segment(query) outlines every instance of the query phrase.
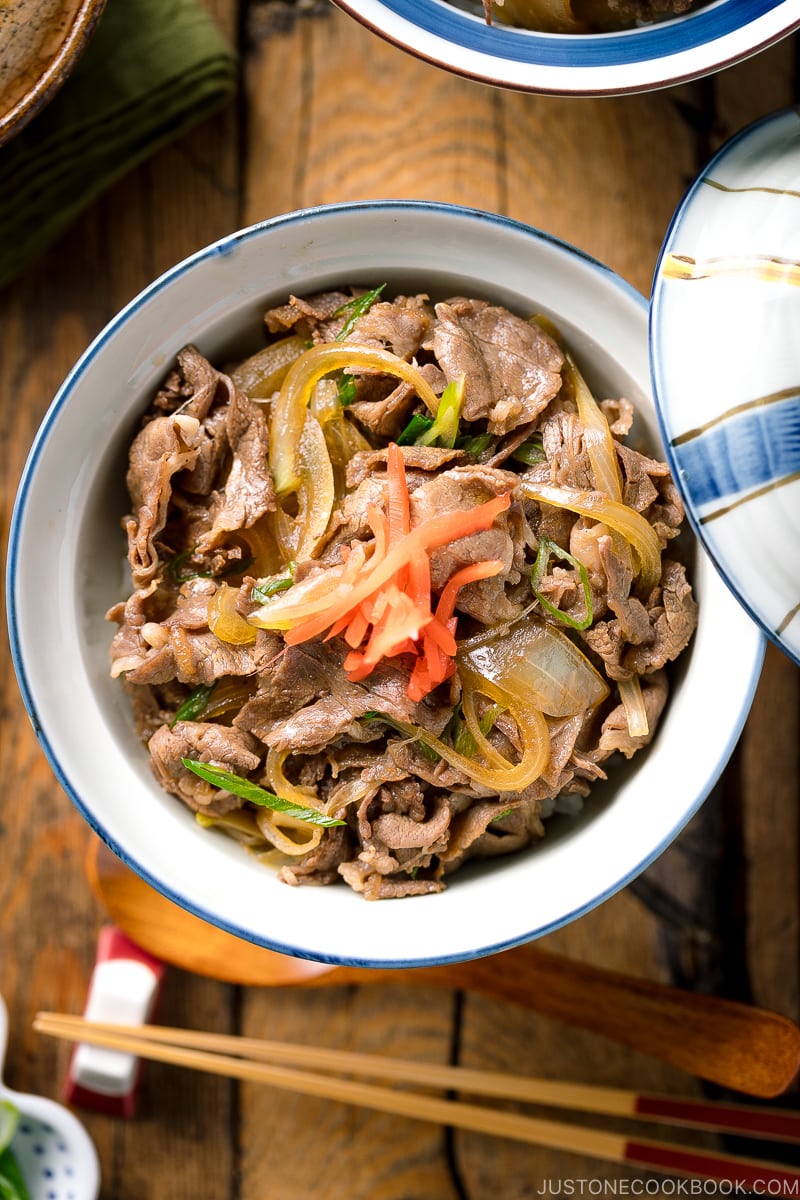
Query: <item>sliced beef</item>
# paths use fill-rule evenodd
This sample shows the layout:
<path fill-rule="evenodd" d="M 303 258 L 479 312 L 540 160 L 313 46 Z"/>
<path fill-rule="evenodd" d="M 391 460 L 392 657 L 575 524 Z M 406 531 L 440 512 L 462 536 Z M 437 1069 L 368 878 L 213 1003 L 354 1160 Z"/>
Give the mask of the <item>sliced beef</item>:
<path fill-rule="evenodd" d="M 651 633 L 641 644 L 630 644 L 623 624 L 617 616 L 611 620 L 598 622 L 582 635 L 589 647 L 603 660 L 607 674 L 612 679 L 625 679 L 634 674 L 644 675 L 657 670 L 676 658 L 688 644 L 697 623 L 697 607 L 682 564 L 666 560 L 663 564 L 662 580 L 647 602 L 647 615 Z"/>
<path fill-rule="evenodd" d="M 127 482 L 133 512 L 125 521 L 134 586 L 142 589 L 159 573 L 162 561 L 156 541 L 165 530 L 174 487 L 200 495 L 216 484 L 209 497 L 207 527 L 200 540 L 200 554 L 215 546 L 226 532 L 250 527 L 260 516 L 274 508 L 274 497 L 267 459 L 268 439 L 266 420 L 262 409 L 242 394 L 228 377 L 215 370 L 192 345 L 178 354 L 179 395 L 188 395 L 181 407 L 168 415 L 151 417 L 134 440 L 130 449 Z M 225 479 L 218 478 L 225 463 L 229 465 Z"/>
<path fill-rule="evenodd" d="M 429 848 L 439 843 L 446 833 L 450 823 L 451 811 L 445 795 L 439 795 L 435 801 L 432 813 L 421 820 L 412 815 L 400 812 L 383 812 L 371 822 L 371 835 L 390 850 Z M 422 801 L 419 784 L 412 780 L 407 780 L 395 786 L 395 792 L 399 787 L 412 788 Z"/>
<path fill-rule="evenodd" d="M 195 417 L 173 414 L 151 420 L 136 437 L 130 448 L 127 485 L 133 508 L 133 514 L 126 518 L 125 525 L 128 538 L 128 554 L 134 585 L 137 589 L 146 588 L 160 569 L 160 558 L 156 542 L 166 523 L 171 493 L 172 478 L 176 473 L 192 467 L 196 461 L 201 434 L 200 423 Z"/>
<path fill-rule="evenodd" d="M 544 451 L 550 466 L 550 479 L 554 484 L 586 490 L 595 489 L 595 481 L 587 450 L 584 443 L 582 426 L 576 413 L 562 411 L 545 420 L 541 426 Z"/>
<path fill-rule="evenodd" d="M 172 413 L 176 411 L 195 417 L 199 421 L 205 421 L 215 401 L 220 373 L 200 352 L 195 346 L 190 344 L 179 351 L 176 357 L 176 366 L 167 379 L 164 386 L 157 394 L 153 403 L 153 411 Z"/>
<path fill-rule="evenodd" d="M 258 676 L 258 689 L 256 695 L 241 711 L 236 718 L 241 727 L 250 730 L 260 736 L 271 727 L 275 721 L 298 711 L 328 691 L 334 667 L 332 660 L 325 654 L 319 653 L 316 645 L 284 646 L 279 638 L 279 649 L 275 657 Z"/>
<path fill-rule="evenodd" d="M 287 648 L 271 669 L 260 676 L 257 694 L 241 710 L 234 720 L 238 726 L 251 732 L 272 749 L 315 753 L 346 735 L 357 742 L 374 740 L 385 732 L 379 723 L 362 723 L 366 713 L 377 712 L 399 721 L 424 727 L 439 734 L 450 717 L 450 709 L 430 699 L 419 703 L 409 700 L 407 692 L 408 677 L 404 671 L 388 662 L 379 665 L 363 683 L 351 683 L 341 667 L 347 648 L 339 639 L 329 643 L 314 642 Z"/>
<path fill-rule="evenodd" d="M 538 416 L 560 389 L 563 355 L 556 343 L 536 324 L 522 319 L 502 308 L 474 301 L 460 299 L 436 305 L 436 324 L 433 336 L 433 350 L 449 382 L 466 375 L 463 415 L 468 422 L 486 418 L 490 432 L 502 434 Z"/>
<path fill-rule="evenodd" d="M 649 729 L 646 735 L 632 737 L 628 731 L 628 722 L 626 712 L 622 704 L 615 707 L 603 722 L 601 733 L 597 747 L 590 755 L 591 759 L 598 763 L 603 762 L 614 752 L 620 752 L 628 759 L 652 740 L 668 696 L 668 684 L 664 671 L 659 671 L 642 679 L 641 683 L 643 698 Z"/>
<path fill-rule="evenodd" d="M 653 634 L 652 640 L 645 644 L 630 647 L 623 661 L 625 667 L 637 674 L 645 674 L 659 669 L 667 663 L 675 660 L 688 644 L 697 624 L 697 605 L 683 565 L 666 559 L 663 566 L 660 594 L 650 606 L 648 614 Z"/>
<path fill-rule="evenodd" d="M 641 600 L 631 593 L 633 581 L 633 572 L 629 554 L 623 559 L 617 551 L 613 537 L 609 535 L 598 538 L 599 554 L 606 580 L 606 594 L 608 607 L 613 611 L 619 623 L 624 639 L 632 645 L 650 645 L 655 637 L 651 624 L 650 615 Z"/>
<path fill-rule="evenodd" d="M 426 305 L 427 296 L 400 297 L 388 301 L 375 301 L 355 322 L 345 340 L 372 348 L 387 349 L 401 358 L 412 359 L 432 326 L 432 313 Z M 321 293 L 308 297 L 291 296 L 289 303 L 270 310 L 265 315 L 266 327 L 272 333 L 291 332 L 316 343 L 331 341 L 340 336 L 349 315 L 347 307 L 362 292 L 356 289 L 352 292 L 334 291 Z"/>
<path fill-rule="evenodd" d="M 153 580 L 150 584 L 133 592 L 126 601 L 114 605 L 106 614 L 106 619 L 115 622 L 118 627 L 110 645 L 111 678 L 116 678 L 141 665 L 153 646 L 153 642 L 146 639 L 147 627 L 154 623 L 150 603 L 159 581 Z M 166 639 L 157 634 L 156 639 L 161 646 Z"/>
<path fill-rule="evenodd" d="M 390 871 L 385 873 L 375 869 L 375 863 L 370 860 L 368 851 L 363 851 L 355 861 L 340 863 L 339 874 L 352 889 L 361 894 L 368 900 L 395 899 L 409 896 L 434 894 L 443 891 L 443 883 L 434 879 L 393 873 L 399 865 L 395 860 L 389 859 Z"/>
<path fill-rule="evenodd" d="M 339 546 L 347 546 L 355 540 L 367 542 L 372 540 L 374 535 L 368 519 L 369 509 L 374 506 L 382 508 L 386 500 L 386 479 L 378 474 L 369 474 L 362 478 L 353 491 L 349 492 L 332 516 L 319 557 L 319 563 L 327 565 L 338 565 L 341 561 Z"/>
<path fill-rule="evenodd" d="M 318 342 L 333 340 L 343 326 L 345 318 L 335 316 L 338 310 L 354 298 L 351 291 L 329 291 L 305 297 L 291 296 L 288 303 L 266 311 L 264 319 L 267 330 L 273 334 L 295 333 L 303 339 Z"/>
<path fill-rule="evenodd" d="M 248 776 L 260 766 L 261 758 L 257 742 L 245 732 L 215 724 L 196 721 L 179 721 L 172 727 L 163 724 L 153 735 L 148 742 L 152 768 L 157 779 L 166 790 L 177 796 L 192 810 L 222 814 L 242 806 L 241 800 L 201 779 L 183 765 L 182 758 L 188 758 L 222 767 L 239 775 Z"/>
<path fill-rule="evenodd" d="M 169 639 L 165 645 L 149 654 L 141 665 L 127 672 L 127 678 L 130 683 L 159 684 L 175 679 L 188 686 L 207 685 L 227 676 L 247 676 L 256 674 L 276 652 L 274 636 L 264 630 L 257 631 L 256 641 L 249 645 L 236 645 L 223 642 L 208 630 L 195 631 L 176 625 L 168 627 Z"/>
<path fill-rule="evenodd" d="M 224 481 L 211 493 L 210 508 L 211 529 L 200 541 L 199 550 L 203 552 L 216 545 L 226 533 L 251 528 L 263 515 L 275 509 L 275 497 L 268 462 L 269 440 L 267 423 L 263 408 L 251 400 L 226 377 L 225 383 L 229 393 L 226 409 L 225 437 L 230 455 L 230 466 Z"/>
<path fill-rule="evenodd" d="M 534 802 L 525 803 L 501 797 L 490 801 L 478 801 L 453 819 L 448 848 L 438 856 L 440 875 L 449 875 L 470 859 L 486 859 L 520 850 L 544 832 L 538 813 L 538 804 Z"/>
<path fill-rule="evenodd" d="M 428 296 L 399 297 L 390 302 L 379 301 L 372 304 L 368 310 L 356 320 L 354 327 L 346 337 L 345 341 L 371 348 L 385 349 L 408 362 L 415 357 L 433 327 L 433 312 L 427 304 Z"/>
<path fill-rule="evenodd" d="M 616 443 L 616 449 L 623 476 L 623 502 L 640 513 L 645 511 L 658 499 L 659 493 L 654 480 L 664 478 L 669 475 L 669 469 L 666 464 L 647 457 L 623 443 Z"/>
<path fill-rule="evenodd" d="M 624 398 L 606 399 L 600 401 L 600 407 L 608 422 L 611 433 L 617 440 L 627 437 L 631 430 L 634 417 L 634 406 L 628 399 Z"/>
<path fill-rule="evenodd" d="M 317 752 L 339 738 L 346 737 L 354 741 L 370 740 L 378 735 L 374 727 L 362 725 L 361 720 L 371 709 L 370 698 L 366 692 L 347 694 L 343 688 L 338 695 L 325 695 L 303 708 L 282 719 L 270 722 L 267 730 L 259 730 L 259 736 L 271 749 L 310 752 Z M 237 720 L 241 726 L 243 720 L 241 716 Z"/>
<path fill-rule="evenodd" d="M 409 421 L 418 402 L 416 392 L 412 385 L 402 381 L 386 395 L 373 398 L 366 396 L 351 403 L 348 412 L 362 427 L 368 433 L 378 438 L 393 440 L 398 438 Z"/>
<path fill-rule="evenodd" d="M 182 471 L 177 481 L 179 493 L 187 495 L 190 499 L 203 497 L 204 504 L 196 506 L 196 519 L 202 515 L 203 524 L 208 524 L 208 507 L 207 498 L 217 483 L 223 471 L 229 452 L 229 447 L 226 434 L 227 416 L 227 407 L 217 407 L 208 413 L 202 423 L 197 448 L 197 456 L 192 467 Z M 185 501 L 181 506 L 182 513 L 188 513 Z"/>
<path fill-rule="evenodd" d="M 490 529 L 469 535 L 434 551 L 431 555 L 431 582 L 434 589 L 440 590 L 457 570 L 478 561 L 498 559 L 503 563 L 503 570 L 498 576 L 468 584 L 460 590 L 457 602 L 458 609 L 484 624 L 493 625 L 517 616 L 521 608 L 506 596 L 505 583 L 518 581 L 519 575 L 514 569 L 515 546 L 509 513 L 505 511 L 498 516 Z M 475 464 L 468 466 L 458 466 L 439 472 L 412 492 L 410 496 L 412 527 L 441 513 L 474 508 L 495 496 L 515 491 L 518 478 L 512 473 Z"/>
<path fill-rule="evenodd" d="M 408 445 L 400 447 L 407 473 L 417 473 L 434 474 L 443 468 L 464 461 L 466 457 L 462 450 L 453 448 L 427 446 Z M 367 480 L 376 480 L 376 469 L 384 470 L 388 459 L 388 448 L 371 451 L 361 451 L 354 455 L 347 465 L 347 485 L 351 488 L 357 487 Z M 413 481 L 409 481 L 409 490 L 413 490 Z"/>
<path fill-rule="evenodd" d="M 367 432 L 375 438 L 394 440 L 399 437 L 420 402 L 414 386 L 402 380 L 387 390 L 386 377 L 362 374 L 352 376 L 356 385 L 356 398 L 351 404 L 348 411 Z M 447 381 L 440 369 L 433 362 L 419 364 L 420 373 L 436 394 L 440 395 L 446 386 Z"/>
<path fill-rule="evenodd" d="M 661 540 L 663 545 L 680 534 L 685 513 L 683 503 L 676 485 L 669 474 L 657 480 L 658 498 L 644 514 Z"/>
<path fill-rule="evenodd" d="M 309 885 L 326 885 L 334 882 L 339 876 L 339 864 L 350 857 L 352 850 L 352 835 L 347 826 L 336 826 L 325 830 L 319 845 L 301 857 L 295 862 L 282 866 L 278 872 L 278 877 L 282 882 L 295 886 L 302 884 Z"/>

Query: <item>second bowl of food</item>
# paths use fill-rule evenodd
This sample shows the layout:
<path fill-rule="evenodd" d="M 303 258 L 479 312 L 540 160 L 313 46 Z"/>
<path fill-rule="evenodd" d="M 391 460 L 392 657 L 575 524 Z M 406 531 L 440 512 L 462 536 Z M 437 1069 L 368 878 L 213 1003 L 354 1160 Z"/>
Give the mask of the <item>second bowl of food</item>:
<path fill-rule="evenodd" d="M 750 56 L 791 33 L 800 25 L 799 0 L 770 0 L 756 4 L 746 0 L 486 0 L 334 0 L 337 4 L 369 29 L 400 48 L 442 68 L 488 84 L 526 92 L 571 95 L 617 95 L 653 90 L 710 74 Z"/>
<path fill-rule="evenodd" d="M 438 204 L 387 201 L 312 209 L 268 221 L 209 247 L 157 280 L 104 330 L 68 377 L 42 424 L 20 485 L 9 551 L 9 612 L 15 664 L 29 712 L 60 781 L 93 828 L 154 887 L 210 922 L 272 949 L 327 961 L 399 966 L 469 958 L 528 940 L 583 914 L 629 881 L 672 841 L 717 780 L 742 729 L 760 667 L 764 641 L 683 525 L 680 499 L 663 462 L 649 380 L 646 302 L 614 274 L 577 250 L 528 227 L 486 213 Z"/>

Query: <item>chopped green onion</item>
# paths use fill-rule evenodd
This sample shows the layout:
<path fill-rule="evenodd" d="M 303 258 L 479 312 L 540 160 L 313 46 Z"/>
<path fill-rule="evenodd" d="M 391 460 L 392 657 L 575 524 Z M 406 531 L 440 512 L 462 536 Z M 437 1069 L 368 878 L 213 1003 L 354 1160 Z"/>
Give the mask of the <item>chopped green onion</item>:
<path fill-rule="evenodd" d="M 534 434 L 531 438 L 524 442 L 512 453 L 511 458 L 526 465 L 532 466 L 540 463 L 546 461 L 546 456 L 544 451 L 542 434 Z"/>
<path fill-rule="evenodd" d="M 336 336 L 336 341 L 343 341 L 352 330 L 359 318 L 364 315 L 379 297 L 386 286 L 385 282 L 384 284 L 344 303 L 334 312 L 333 316 L 346 316 L 346 320 L 342 328 Z"/>
<path fill-rule="evenodd" d="M 176 711 L 170 723 L 171 728 L 179 721 L 189 721 L 198 719 L 207 707 L 210 697 L 216 686 L 216 680 L 209 685 L 199 684 L 183 702 Z"/>
<path fill-rule="evenodd" d="M 170 562 L 168 570 L 174 581 L 180 583 L 197 576 L 193 573 L 183 574 L 180 569 L 183 565 L 195 553 L 196 545 L 181 552 Z"/>
<path fill-rule="evenodd" d="M 414 414 L 407 425 L 397 438 L 397 445 L 410 445 L 418 443 L 420 436 L 430 430 L 434 423 L 434 418 L 428 415 L 422 414 Z"/>
<path fill-rule="evenodd" d="M 485 433 L 483 434 L 468 436 L 463 436 L 456 439 L 455 447 L 477 457 L 488 449 L 494 439 L 492 434 Z"/>
<path fill-rule="evenodd" d="M 18 1127 L 20 1116 L 19 1108 L 9 1100 L 0 1100 L 0 1200 L 30 1200 L 30 1195 L 16 1158 L 9 1146 Z"/>
<path fill-rule="evenodd" d="M 315 809 L 304 808 L 281 798 L 242 777 L 223 768 L 184 757 L 182 761 L 184 766 L 209 783 L 256 805 L 287 814 L 298 820 L 325 827 L 345 825 L 343 820 L 328 816 Z"/>
<path fill-rule="evenodd" d="M 465 721 L 459 717 L 455 726 L 455 730 L 452 741 L 454 749 L 466 757 L 475 757 L 477 753 L 477 747 L 474 739 Z M 501 704 L 493 703 L 478 720 L 479 729 L 486 736 L 490 733 L 501 713 L 506 710 Z"/>
<path fill-rule="evenodd" d="M 387 715 L 376 711 L 371 711 L 364 714 L 362 719 L 366 721 L 381 721 L 397 731 L 407 736 L 408 734 L 408 727 L 394 720 Z M 416 740 L 416 744 L 422 753 L 429 761 L 434 762 L 440 761 L 440 755 L 431 747 L 421 740 Z"/>
<path fill-rule="evenodd" d="M 0 1200 L 30 1200 L 30 1194 L 15 1155 L 9 1148 L 0 1153 Z"/>
<path fill-rule="evenodd" d="M 495 816 L 491 818 L 490 824 L 498 822 L 515 810 L 510 808 L 506 808 Z"/>
<path fill-rule="evenodd" d="M 341 407 L 347 407 L 352 404 L 356 397 L 357 391 L 356 380 L 350 375 L 345 375 L 339 380 L 337 388 L 337 395 L 338 401 Z"/>
<path fill-rule="evenodd" d="M 210 572 L 206 573 L 201 573 L 201 577 L 220 579 L 224 579 L 232 575 L 242 573 L 248 569 L 254 561 L 254 556 L 251 556 L 241 561 L 232 560 L 223 571 L 216 575 Z"/>
<path fill-rule="evenodd" d="M 464 395 L 466 378 L 463 374 L 459 379 L 448 383 L 441 395 L 435 419 L 429 428 L 416 439 L 418 445 L 431 445 L 436 444 L 450 448 L 455 447 Z"/>
<path fill-rule="evenodd" d="M 19 1109 L 10 1100 L 0 1100 L 0 1153 L 10 1145 L 19 1124 Z"/>
<path fill-rule="evenodd" d="M 253 586 L 250 593 L 250 601 L 255 604 L 265 604 L 271 596 L 289 589 L 293 584 L 292 568 L 290 567 L 289 574 L 276 577 L 262 582 Z"/>
<path fill-rule="evenodd" d="M 540 541 L 538 553 L 531 575 L 531 587 L 540 604 L 545 610 L 568 626 L 580 631 L 587 629 L 593 621 L 593 611 L 590 584 L 585 566 L 568 552 L 544 536 Z M 583 590 L 586 613 L 585 617 L 579 620 L 558 608 L 543 596 L 539 589 L 546 572 L 550 557 L 553 554 L 572 565 L 578 572 Z"/>

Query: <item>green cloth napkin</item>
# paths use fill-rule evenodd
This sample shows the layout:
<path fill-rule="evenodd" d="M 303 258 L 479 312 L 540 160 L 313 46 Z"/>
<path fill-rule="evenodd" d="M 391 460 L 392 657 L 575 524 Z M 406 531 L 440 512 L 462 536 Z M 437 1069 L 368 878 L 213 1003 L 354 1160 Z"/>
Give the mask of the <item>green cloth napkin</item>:
<path fill-rule="evenodd" d="M 138 163 L 220 107 L 236 91 L 236 60 L 200 0 L 110 0 L 85 54 L 57 96 L 27 127 L 0 149 L 0 286 L 4 285 L 59 236 L 83 208 Z"/>

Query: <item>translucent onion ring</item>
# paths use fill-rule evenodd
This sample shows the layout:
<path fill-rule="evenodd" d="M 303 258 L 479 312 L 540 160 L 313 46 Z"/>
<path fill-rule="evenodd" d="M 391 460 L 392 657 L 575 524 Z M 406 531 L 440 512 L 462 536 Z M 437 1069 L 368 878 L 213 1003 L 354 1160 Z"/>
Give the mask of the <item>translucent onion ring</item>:
<path fill-rule="evenodd" d="M 621 700 L 625 709 L 628 725 L 628 731 L 631 737 L 644 737 L 649 733 L 649 721 L 644 702 L 639 676 L 635 675 L 628 679 L 622 679 L 617 682 Z"/>
<path fill-rule="evenodd" d="M 260 810 L 255 817 L 259 830 L 266 841 L 271 843 L 273 847 L 288 856 L 298 857 L 304 855 L 318 846 L 322 838 L 323 831 L 321 827 L 298 821 L 286 814 Z M 307 835 L 311 832 L 303 841 L 297 842 L 284 831 L 288 828 L 301 830 Z"/>
<path fill-rule="evenodd" d="M 494 792 L 516 792 L 524 790 L 542 774 L 550 758 L 550 739 L 548 727 L 542 712 L 519 703 L 518 698 L 511 695 L 491 682 L 472 676 L 471 685 L 504 707 L 517 725 L 523 745 L 523 753 L 519 762 L 513 765 L 503 758 L 504 767 L 488 766 L 466 757 L 425 729 L 393 720 L 392 725 L 414 740 L 418 740 L 433 750 L 444 760 L 475 782 Z"/>
<path fill-rule="evenodd" d="M 306 409 L 314 386 L 321 378 L 333 371 L 352 368 L 393 375 L 409 383 L 432 413 L 436 414 L 438 398 L 418 368 L 388 351 L 351 344 L 334 342 L 317 345 L 303 353 L 291 366 L 273 406 L 270 430 L 270 466 L 277 495 L 284 496 L 297 490 L 301 482 L 297 469 L 297 453 L 304 425 Z"/>
<path fill-rule="evenodd" d="M 208 603 L 208 624 L 211 631 L 218 639 L 228 644 L 239 645 L 247 645 L 255 642 L 257 634 L 255 628 L 244 619 L 235 609 L 240 590 L 222 582 Z"/>
<path fill-rule="evenodd" d="M 322 838 L 323 828 L 319 826 L 311 826 L 306 822 L 297 820 L 286 814 L 266 810 L 257 814 L 256 821 L 263 836 L 286 855 L 297 856 L 304 854 L 318 846 Z M 293 785 L 285 776 L 283 766 L 289 754 L 288 750 L 278 751 L 272 748 L 268 751 L 265 767 L 267 779 L 271 790 L 282 798 L 303 808 L 311 808 L 324 811 L 314 790 Z M 309 835 L 299 842 L 288 836 L 287 830 L 299 830 Z"/>
<path fill-rule="evenodd" d="M 607 420 L 571 356 L 566 353 L 563 374 L 572 385 L 583 431 L 583 440 L 590 460 L 596 488 L 615 501 L 622 501 L 622 485 L 614 441 Z"/>
<path fill-rule="evenodd" d="M 489 764 L 493 764 L 507 770 L 510 764 L 497 750 L 488 739 L 481 728 L 477 715 L 475 704 L 475 694 L 480 691 L 481 680 L 479 686 L 474 686 L 471 677 L 467 678 L 462 671 L 462 712 L 468 729 L 478 750 Z"/>
<path fill-rule="evenodd" d="M 623 536 L 632 547 L 638 561 L 641 590 L 647 596 L 661 579 L 661 547 L 654 529 L 641 514 L 621 502 L 610 499 L 606 494 L 538 482 L 522 477 L 520 481 L 520 487 L 524 495 L 538 502 L 573 511 L 605 524 Z"/>

